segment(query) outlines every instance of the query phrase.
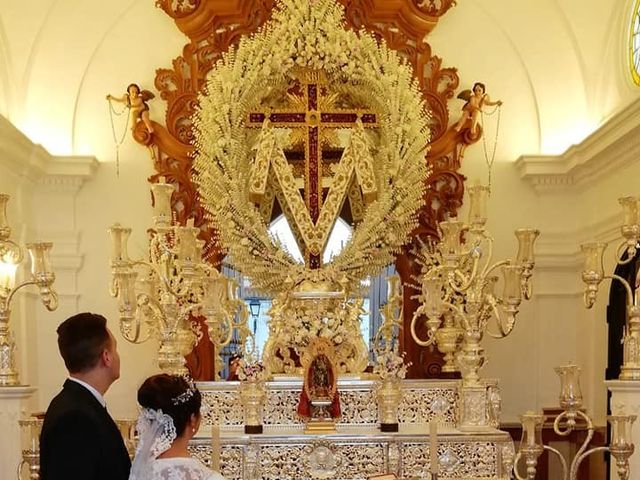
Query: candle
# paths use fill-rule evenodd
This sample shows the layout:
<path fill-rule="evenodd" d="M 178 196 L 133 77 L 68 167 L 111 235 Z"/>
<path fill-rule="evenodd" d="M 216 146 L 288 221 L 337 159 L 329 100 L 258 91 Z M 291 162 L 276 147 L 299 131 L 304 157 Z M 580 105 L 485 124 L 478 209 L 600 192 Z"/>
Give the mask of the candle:
<path fill-rule="evenodd" d="M 388 298 L 393 298 L 400 295 L 401 289 L 401 283 L 399 275 L 391 275 L 386 278 L 388 285 Z"/>
<path fill-rule="evenodd" d="M 579 377 L 581 370 L 578 366 L 570 364 L 568 365 L 554 368 L 560 379 L 561 386 L 560 389 L 560 405 L 563 409 L 577 411 L 582 405 L 583 400 L 579 381 Z"/>
<path fill-rule="evenodd" d="M 489 195 L 489 187 L 478 184 L 468 188 L 470 201 L 469 222 L 473 227 L 482 228 L 487 220 L 487 203 Z"/>
<path fill-rule="evenodd" d="M 173 185 L 164 183 L 165 179 L 164 177 L 160 177 L 158 183 L 152 185 L 151 188 L 154 200 L 154 221 L 156 227 L 165 227 L 170 226 L 172 222 L 171 207 L 171 198 L 175 188 Z"/>
<path fill-rule="evenodd" d="M 515 265 L 505 265 L 502 269 L 504 280 L 503 300 L 508 304 L 520 304 L 521 298 L 521 289 L 522 267 Z"/>
<path fill-rule="evenodd" d="M 533 229 L 518 229 L 514 232 L 518 242 L 518 247 L 516 261 L 517 265 L 528 266 L 534 262 L 534 252 L 533 247 L 535 241 L 539 235 L 540 231 Z"/>
<path fill-rule="evenodd" d="M 216 471 L 220 471 L 220 456 L 221 450 L 220 427 L 217 425 L 212 425 L 211 436 L 211 466 L 212 470 Z"/>
<path fill-rule="evenodd" d="M 439 474 L 439 468 L 437 450 L 438 445 L 437 436 L 438 425 L 436 421 L 430 421 L 429 424 L 429 436 L 430 468 L 431 475 L 435 474 L 435 475 Z"/>
<path fill-rule="evenodd" d="M 203 240 L 197 240 L 196 243 L 196 253 L 195 260 L 194 258 L 195 263 L 201 263 L 203 259 L 203 253 L 204 247 L 206 242 Z"/>
<path fill-rule="evenodd" d="M 584 255 L 585 262 L 584 265 L 583 274 L 590 274 L 595 275 L 600 279 L 604 274 L 602 258 L 607 244 L 602 242 L 594 242 L 592 243 L 585 243 L 581 245 L 581 249 Z"/>
<path fill-rule="evenodd" d="M 205 295 L 204 302 L 204 308 L 218 312 L 226 302 L 228 298 L 227 294 L 228 292 L 228 279 L 216 271 L 214 271 L 213 276 L 207 277 L 204 280 Z"/>
<path fill-rule="evenodd" d="M 542 428 L 545 420 L 545 416 L 537 414 L 532 411 L 527 411 L 526 413 L 520 416 L 523 430 L 521 444 L 529 447 L 542 446 Z"/>
<path fill-rule="evenodd" d="M 7 204 L 10 198 L 10 196 L 4 193 L 0 193 L 0 230 L 5 234 L 6 238 L 8 238 L 11 230 L 10 230 L 8 222 L 6 210 Z"/>
<path fill-rule="evenodd" d="M 179 259 L 184 262 L 194 262 L 197 255 L 197 237 L 199 233 L 199 229 L 194 226 L 194 218 L 189 218 L 186 225 L 187 226 L 178 228 L 179 244 Z"/>
<path fill-rule="evenodd" d="M 38 444 L 38 439 L 35 430 L 34 426 L 31 426 L 30 430 L 31 440 L 31 451 L 33 452 L 37 452 L 39 451 Z"/>
<path fill-rule="evenodd" d="M 131 228 L 122 227 L 118 222 L 108 229 L 112 240 L 112 250 L 111 261 L 114 262 L 124 261 L 128 260 L 127 245 L 128 238 L 131 233 Z"/>
<path fill-rule="evenodd" d="M 461 237 L 465 228 L 463 222 L 453 219 L 444 221 L 439 224 L 442 235 L 439 247 L 444 255 L 460 255 L 462 250 L 462 242 Z"/>
<path fill-rule="evenodd" d="M 128 272 L 119 273 L 116 278 L 118 281 L 120 290 L 119 299 L 120 300 L 119 304 L 120 314 L 121 318 L 133 319 L 137 309 L 137 295 L 135 287 L 138 274 L 136 271 L 126 271 Z"/>
<path fill-rule="evenodd" d="M 425 308 L 425 312 L 429 320 L 438 320 L 443 315 L 445 308 L 442 298 L 443 281 L 440 277 L 429 278 L 425 276 L 422 281 L 422 292 L 425 299 L 424 304 Z"/>
<path fill-rule="evenodd" d="M 630 227 L 634 226 L 638 224 L 638 204 L 637 206 L 638 199 L 635 197 L 628 196 L 630 197 L 625 197 L 619 198 L 619 202 L 623 209 L 624 221 L 623 227 Z"/>
<path fill-rule="evenodd" d="M 5 262 L 0 256 L 0 288 L 8 291 L 12 290 L 15 285 L 16 272 L 18 265 L 10 262 Z"/>
<path fill-rule="evenodd" d="M 41 242 L 26 245 L 31 258 L 31 271 L 34 279 L 39 279 L 45 277 L 52 272 L 49 256 L 50 249 L 52 248 L 52 243 L 48 242 Z"/>

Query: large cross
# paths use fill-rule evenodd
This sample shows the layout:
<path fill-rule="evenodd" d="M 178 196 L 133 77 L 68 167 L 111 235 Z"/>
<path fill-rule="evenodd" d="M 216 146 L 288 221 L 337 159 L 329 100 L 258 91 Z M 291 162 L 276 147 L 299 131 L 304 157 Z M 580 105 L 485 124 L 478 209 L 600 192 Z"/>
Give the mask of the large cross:
<path fill-rule="evenodd" d="M 305 145 L 305 202 L 314 226 L 317 222 L 322 205 L 322 152 L 320 146 L 320 136 L 322 128 L 352 128 L 359 118 L 364 126 L 371 128 L 377 126 L 377 117 L 374 112 L 363 109 L 348 110 L 344 109 L 332 109 L 328 111 L 321 111 L 319 107 L 320 91 L 322 85 L 326 83 L 323 77 L 323 72 L 304 72 L 299 76 L 302 87 L 303 101 L 306 106 L 306 111 L 281 110 L 273 109 L 267 113 L 259 112 L 250 112 L 245 126 L 255 128 L 262 127 L 264 120 L 268 118 L 273 127 L 288 128 L 304 128 L 308 131 L 304 137 Z M 314 254 L 308 253 L 308 264 L 310 268 L 321 268 L 321 254 Z"/>

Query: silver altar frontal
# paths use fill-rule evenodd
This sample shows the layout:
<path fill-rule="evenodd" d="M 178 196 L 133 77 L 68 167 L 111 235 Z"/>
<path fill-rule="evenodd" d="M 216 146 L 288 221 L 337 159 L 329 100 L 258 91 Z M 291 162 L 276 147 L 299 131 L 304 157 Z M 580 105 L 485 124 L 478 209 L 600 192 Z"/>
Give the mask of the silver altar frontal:
<path fill-rule="evenodd" d="M 243 433 L 243 413 L 238 391 L 240 382 L 207 382 L 198 384 L 203 396 L 202 424 L 190 447 L 193 454 L 211 466 L 213 449 L 220 449 L 220 471 L 228 480 L 300 480 L 307 479 L 364 480 L 373 475 L 389 472 L 405 479 L 429 479 L 433 454 L 430 449 L 437 451 L 438 479 L 475 480 L 500 480 L 509 478 L 514 458 L 514 445 L 509 435 L 497 429 L 499 410 L 499 394 L 495 382 L 486 382 L 487 397 L 494 400 L 480 404 L 491 424 L 472 432 L 457 429 L 460 415 L 459 380 L 403 380 L 402 385 L 402 400 L 399 406 L 399 432 L 383 434 L 379 429 L 374 380 L 340 378 L 338 382 L 342 415 L 333 434 L 321 435 L 304 434 L 304 422 L 297 417 L 296 409 L 302 385 L 302 378 L 290 377 L 266 383 L 267 397 L 263 411 L 264 434 L 248 435 Z M 437 444 L 430 435 L 429 423 L 438 421 Z M 214 425 L 220 428 L 219 443 L 211 434 Z"/>

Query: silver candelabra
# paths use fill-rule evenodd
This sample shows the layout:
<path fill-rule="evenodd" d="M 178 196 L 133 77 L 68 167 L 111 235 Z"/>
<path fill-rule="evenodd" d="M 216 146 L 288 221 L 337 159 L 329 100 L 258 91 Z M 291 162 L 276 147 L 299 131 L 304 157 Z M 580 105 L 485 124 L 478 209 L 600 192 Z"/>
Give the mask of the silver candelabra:
<path fill-rule="evenodd" d="M 631 440 L 632 423 L 636 420 L 636 415 L 611 415 L 607 417 L 612 429 L 610 446 L 587 448 L 593 438 L 595 429 L 591 418 L 581 410 L 583 400 L 579 382 L 580 368 L 574 365 L 568 365 L 554 369 L 560 378 L 560 405 L 563 410 L 554 420 L 553 427 L 556 434 L 560 436 L 568 436 L 575 428 L 579 420 L 585 421 L 588 433 L 583 443 L 576 453 L 568 467 L 565 457 L 556 449 L 542 443 L 542 429 L 545 419 L 545 415 L 528 412 L 521 416 L 523 430 L 520 448 L 515 460 L 514 472 L 518 480 L 533 480 L 536 476 L 538 459 L 545 449 L 559 457 L 563 473 L 562 480 L 576 480 L 580 464 L 587 456 L 599 452 L 609 451 L 615 459 L 619 480 L 629 480 L 629 457 L 634 453 L 634 446 Z M 525 477 L 520 474 L 518 464 L 524 459 L 526 470 Z"/>
<path fill-rule="evenodd" d="M 9 325 L 11 311 L 10 306 L 12 300 L 17 291 L 24 287 L 31 285 L 37 286 L 40 298 L 47 310 L 52 311 L 58 307 L 58 298 L 52 287 L 55 277 L 50 265 L 49 252 L 53 243 L 34 243 L 26 245 L 31 261 L 31 275 L 29 279 L 16 285 L 16 277 L 17 269 L 24 258 L 24 249 L 10 239 L 11 229 L 7 220 L 6 207 L 10 197 L 5 194 L 0 194 L 0 386 L 6 386 L 19 385 L 19 375 L 15 360 L 15 341 Z"/>
<path fill-rule="evenodd" d="M 174 374 L 187 374 L 185 356 L 191 351 L 202 334 L 199 324 L 193 320 L 193 316 L 203 316 L 216 351 L 216 380 L 222 367 L 219 352 L 232 338 L 233 329 L 242 327 L 235 320 L 239 307 L 235 292 L 228 280 L 202 258 L 204 242 L 197 238 L 200 231 L 194 224 L 193 219 L 189 219 L 186 226 L 173 225 L 171 209 L 171 199 L 174 189 L 173 185 L 165 183 L 162 176 L 160 181 L 151 187 L 154 199 L 154 228 L 150 230 L 147 259 L 133 260 L 128 257 L 127 244 L 131 229 L 115 224 L 109 230 L 112 238 L 113 250 L 111 259 L 112 281 L 110 293 L 119 300 L 120 330 L 125 339 L 133 343 L 141 343 L 154 336 L 159 342 L 158 363 L 162 371 Z M 240 316 L 246 325 L 248 315 Z M 243 335 L 249 328 L 244 325 Z"/>
<path fill-rule="evenodd" d="M 625 289 L 627 302 L 626 311 L 626 322 L 622 340 L 623 346 L 623 363 L 621 367 L 620 380 L 640 380 L 640 305 L 638 297 L 638 289 L 640 285 L 640 271 L 637 275 L 632 285 L 624 278 L 614 274 L 610 275 L 604 275 L 603 258 L 607 244 L 603 242 L 593 242 L 580 245 L 585 258 L 585 263 L 581 278 L 585 284 L 584 303 L 587 308 L 592 308 L 596 301 L 599 286 L 604 279 L 610 279 L 620 282 Z M 639 199 L 635 197 L 623 197 L 618 200 L 623 209 L 624 219 L 621 228 L 621 236 L 615 254 L 615 260 L 618 265 L 625 265 L 633 262 L 638 251 L 638 243 L 640 239 L 640 232 Z"/>
<path fill-rule="evenodd" d="M 478 414 L 489 409 L 487 388 L 480 380 L 479 371 L 485 362 L 485 352 L 480 343 L 486 333 L 497 339 L 506 337 L 513 329 L 522 299 L 530 299 L 532 292 L 531 278 L 534 265 L 533 245 L 540 232 L 532 229 L 521 229 L 514 231 L 518 242 L 518 249 L 515 260 L 509 259 L 493 262 L 493 251 L 494 239 L 486 230 L 486 206 L 489 194 L 489 187 L 477 185 L 469 188 L 470 208 L 468 225 L 453 218 L 440 223 L 441 241 L 434 246 L 426 246 L 418 256 L 423 271 L 417 279 L 419 292 L 416 296 L 421 304 L 414 314 L 411 324 L 412 337 L 421 346 L 437 345 L 444 354 L 450 370 L 459 368 L 462 376 L 462 397 L 461 428 L 469 430 L 480 429 L 490 425 L 486 416 Z M 421 339 L 416 332 L 417 321 L 423 318 L 427 327 L 427 339 Z M 497 272 L 502 272 L 503 282 L 502 294 L 496 293 Z M 496 327 L 491 330 L 492 320 Z M 452 365 L 454 358 L 457 365 Z"/>

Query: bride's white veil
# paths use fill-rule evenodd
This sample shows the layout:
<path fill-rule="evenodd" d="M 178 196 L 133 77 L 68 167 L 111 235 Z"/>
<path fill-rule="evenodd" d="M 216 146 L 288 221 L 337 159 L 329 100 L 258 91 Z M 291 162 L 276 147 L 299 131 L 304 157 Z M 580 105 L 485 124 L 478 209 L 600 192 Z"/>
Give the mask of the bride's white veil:
<path fill-rule="evenodd" d="M 150 480 L 152 477 L 152 463 L 160 454 L 168 449 L 176 438 L 177 434 L 173 420 L 169 415 L 163 413 L 162 410 L 155 410 L 147 408 L 143 408 L 140 413 L 137 422 L 137 429 L 139 436 L 139 441 L 135 456 L 129 476 L 129 480 Z"/>

